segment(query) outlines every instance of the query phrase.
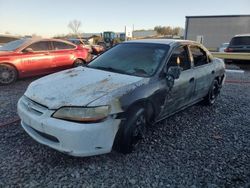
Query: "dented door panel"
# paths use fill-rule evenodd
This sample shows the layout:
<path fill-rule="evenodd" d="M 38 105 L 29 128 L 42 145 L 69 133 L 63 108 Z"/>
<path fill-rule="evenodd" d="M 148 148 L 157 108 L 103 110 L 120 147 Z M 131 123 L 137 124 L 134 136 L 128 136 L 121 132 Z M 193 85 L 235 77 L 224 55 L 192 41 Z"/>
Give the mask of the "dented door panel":
<path fill-rule="evenodd" d="M 162 112 L 162 116 L 165 116 L 174 112 L 186 105 L 192 100 L 195 84 L 194 75 L 192 70 L 190 68 L 189 70 L 183 71 L 178 79 L 175 80 L 173 88 L 171 90 L 166 96 L 163 113 Z"/>
<path fill-rule="evenodd" d="M 207 94 L 212 83 L 214 79 L 214 74 L 215 72 L 214 67 L 212 63 L 211 63 L 198 67 L 194 68 L 193 71 L 193 72 L 195 76 L 195 86 L 194 99 L 198 99 L 203 97 Z"/>

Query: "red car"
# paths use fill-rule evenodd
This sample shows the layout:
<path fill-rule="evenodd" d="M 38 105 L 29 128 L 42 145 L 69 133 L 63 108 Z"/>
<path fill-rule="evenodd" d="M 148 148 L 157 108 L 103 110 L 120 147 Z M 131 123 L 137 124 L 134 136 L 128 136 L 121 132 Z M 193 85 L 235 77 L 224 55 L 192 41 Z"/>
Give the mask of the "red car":
<path fill-rule="evenodd" d="M 18 78 L 28 77 L 38 75 L 47 74 L 62 70 L 69 68 L 74 67 L 85 64 L 89 61 L 89 50 L 81 46 L 77 46 L 70 42 L 56 39 L 42 39 L 38 40 L 32 39 L 21 39 L 14 41 L 10 42 L 1 47 L 0 48 L 0 84 L 3 85 L 9 84 L 13 82 Z"/>

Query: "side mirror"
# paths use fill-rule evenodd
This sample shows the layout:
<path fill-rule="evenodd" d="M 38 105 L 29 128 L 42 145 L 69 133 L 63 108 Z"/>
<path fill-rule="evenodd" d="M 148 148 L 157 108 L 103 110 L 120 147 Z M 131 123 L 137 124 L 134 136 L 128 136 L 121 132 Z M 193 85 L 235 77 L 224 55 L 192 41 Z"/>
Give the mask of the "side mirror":
<path fill-rule="evenodd" d="M 181 74 L 182 68 L 178 66 L 173 66 L 169 67 L 169 68 L 166 75 L 166 79 L 167 83 L 166 81 L 168 88 L 169 86 L 169 90 L 171 90 L 173 88 L 174 84 L 174 80 L 179 78 L 180 74 Z"/>
<path fill-rule="evenodd" d="M 31 48 L 27 48 L 22 51 L 25 53 L 29 53 L 33 52 L 33 49 Z"/>
<path fill-rule="evenodd" d="M 172 79 L 178 79 L 181 73 L 182 69 L 181 67 L 177 66 L 173 66 L 169 67 L 169 68 L 167 72 L 167 76 L 170 76 L 174 78 Z"/>

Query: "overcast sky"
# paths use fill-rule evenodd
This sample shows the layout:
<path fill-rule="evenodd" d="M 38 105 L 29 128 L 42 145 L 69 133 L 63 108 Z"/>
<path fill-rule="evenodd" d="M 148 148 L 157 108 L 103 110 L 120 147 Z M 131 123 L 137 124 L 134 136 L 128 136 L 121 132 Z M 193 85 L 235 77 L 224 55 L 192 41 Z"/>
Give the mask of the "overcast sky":
<path fill-rule="evenodd" d="M 124 27 L 126 24 L 129 28 L 134 24 L 135 29 L 150 29 L 157 25 L 167 26 L 168 25 L 185 27 L 185 16 L 202 15 L 219 15 L 250 14 L 250 0 L 209 0 L 205 1 L 199 0 L 136 0 L 87 0 L 15 0 L 0 0 L 0 33 L 10 32 L 12 34 L 30 35 L 34 33 L 38 35 L 47 36 L 47 37 L 59 34 L 66 34 L 70 32 L 69 28 L 67 26 L 70 20 L 76 19 L 82 22 L 81 32 L 102 32 L 106 30 L 117 31 L 124 31 Z"/>

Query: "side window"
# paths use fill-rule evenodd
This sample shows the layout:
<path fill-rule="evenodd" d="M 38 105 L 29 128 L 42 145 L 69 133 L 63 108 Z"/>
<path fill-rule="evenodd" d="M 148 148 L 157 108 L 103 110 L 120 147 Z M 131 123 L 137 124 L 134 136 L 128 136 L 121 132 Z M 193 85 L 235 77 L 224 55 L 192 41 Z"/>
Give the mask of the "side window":
<path fill-rule="evenodd" d="M 167 65 L 169 66 L 167 67 L 173 66 L 177 66 L 179 65 L 184 70 L 190 69 L 191 66 L 188 53 L 187 51 L 187 47 L 183 46 L 179 46 L 181 47 L 176 48 L 173 52 Z"/>
<path fill-rule="evenodd" d="M 40 42 L 36 42 L 32 44 L 27 47 L 26 46 L 26 50 L 28 48 L 30 48 L 34 51 L 46 51 L 50 50 L 49 44 L 50 43 L 46 41 L 42 41 Z"/>
<path fill-rule="evenodd" d="M 203 65 L 208 63 L 208 58 L 206 52 L 204 50 L 197 46 L 190 46 L 190 48 L 193 58 L 194 65 L 195 67 Z"/>
<path fill-rule="evenodd" d="M 72 45 L 67 43 L 55 41 L 53 43 L 55 51 L 56 50 L 70 49 L 74 49 L 76 47 Z"/>

